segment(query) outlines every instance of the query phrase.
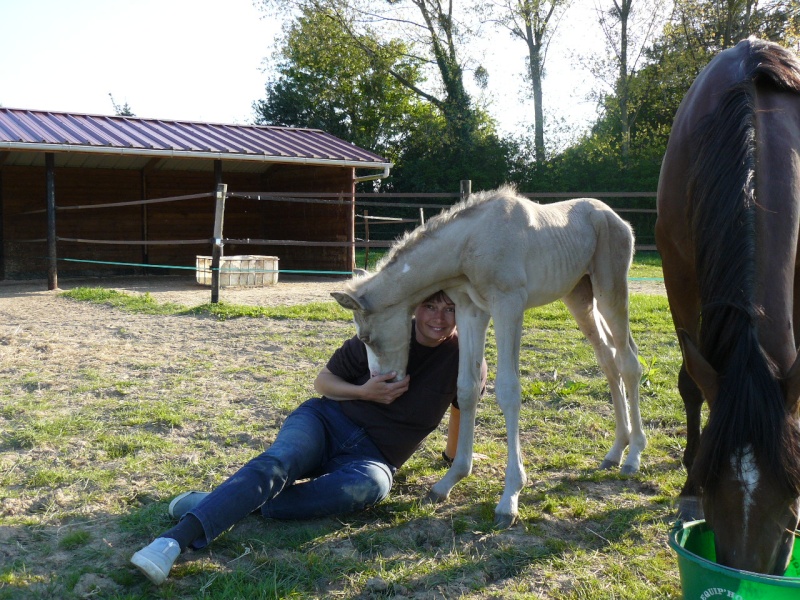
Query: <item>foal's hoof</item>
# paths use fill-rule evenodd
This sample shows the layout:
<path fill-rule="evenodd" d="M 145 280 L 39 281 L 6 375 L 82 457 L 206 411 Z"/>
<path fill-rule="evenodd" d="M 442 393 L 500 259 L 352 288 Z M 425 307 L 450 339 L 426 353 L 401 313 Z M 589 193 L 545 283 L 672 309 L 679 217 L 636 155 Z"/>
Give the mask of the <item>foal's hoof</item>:
<path fill-rule="evenodd" d="M 494 528 L 498 530 L 508 529 L 518 522 L 518 515 L 502 514 L 497 514 L 496 512 L 494 524 Z"/>
<path fill-rule="evenodd" d="M 620 471 L 622 475 L 627 476 L 634 475 L 638 472 L 639 468 L 631 465 L 623 465 Z"/>
<path fill-rule="evenodd" d="M 431 490 L 422 498 L 422 504 L 424 505 L 439 504 L 445 502 L 449 496 L 439 494 L 432 490 Z"/>
<path fill-rule="evenodd" d="M 619 467 L 619 462 L 610 460 L 608 459 L 604 459 L 601 463 L 599 467 L 600 470 L 608 470 Z"/>

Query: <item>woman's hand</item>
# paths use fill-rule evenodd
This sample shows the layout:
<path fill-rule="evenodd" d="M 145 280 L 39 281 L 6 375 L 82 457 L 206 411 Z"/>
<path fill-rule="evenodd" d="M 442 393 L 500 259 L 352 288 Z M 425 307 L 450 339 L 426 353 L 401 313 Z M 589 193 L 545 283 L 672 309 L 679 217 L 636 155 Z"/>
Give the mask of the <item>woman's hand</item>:
<path fill-rule="evenodd" d="M 361 388 L 363 395 L 362 399 L 384 404 L 390 404 L 408 390 L 410 379 L 409 375 L 397 382 L 393 381 L 396 376 L 395 371 L 387 374 L 372 376 Z"/>
<path fill-rule="evenodd" d="M 397 376 L 394 372 L 382 375 L 375 375 L 362 385 L 351 384 L 330 372 L 327 368 L 323 368 L 318 375 L 314 383 L 315 390 L 329 399 L 340 401 L 351 400 L 362 400 L 375 402 L 383 404 L 390 404 L 408 390 L 410 379 L 409 374 L 402 380 L 397 382 L 391 381 Z"/>

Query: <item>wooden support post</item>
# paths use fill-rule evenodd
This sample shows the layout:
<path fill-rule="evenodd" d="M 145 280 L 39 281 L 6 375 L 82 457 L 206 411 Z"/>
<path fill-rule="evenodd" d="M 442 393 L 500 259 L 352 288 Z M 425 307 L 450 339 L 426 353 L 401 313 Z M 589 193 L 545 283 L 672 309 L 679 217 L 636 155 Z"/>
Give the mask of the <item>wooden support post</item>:
<path fill-rule="evenodd" d="M 148 217 L 147 204 L 142 204 L 141 209 L 141 240 L 148 241 Z M 147 177 L 145 169 L 140 170 L 140 200 L 147 200 Z M 146 243 L 141 246 L 141 260 L 142 264 L 149 264 L 149 248 Z"/>
<path fill-rule="evenodd" d="M 219 186 L 222 182 L 223 172 L 221 158 L 214 161 L 215 186 Z"/>
<path fill-rule="evenodd" d="M 471 180 L 460 180 L 460 196 L 462 201 L 466 199 L 471 193 Z"/>
<path fill-rule="evenodd" d="M 4 206 L 5 204 L 3 198 L 3 179 L 2 168 L 0 168 L 0 281 L 5 280 L 6 277 L 5 272 L 5 268 L 6 260 L 4 250 L 5 229 L 4 224 Z M 6 153 L 0 151 L 0 167 L 2 167 Z"/>
<path fill-rule="evenodd" d="M 223 222 L 225 201 L 227 192 L 227 185 L 219 183 L 216 189 L 216 200 L 211 269 L 212 269 L 211 284 L 212 289 L 211 298 L 211 303 L 219 303 L 220 271 L 220 266 L 223 253 L 222 235 L 223 233 Z"/>
<path fill-rule="evenodd" d="M 365 249 L 364 270 L 368 270 L 369 250 L 369 244 L 368 246 L 369 238 L 369 229 L 368 210 L 364 209 L 364 214 L 365 239 L 366 244 Z"/>
<path fill-rule="evenodd" d="M 57 263 L 56 220 L 54 162 L 54 153 L 45 153 L 46 179 L 46 196 L 47 230 L 48 267 L 47 271 L 48 281 L 48 290 L 58 290 Z"/>

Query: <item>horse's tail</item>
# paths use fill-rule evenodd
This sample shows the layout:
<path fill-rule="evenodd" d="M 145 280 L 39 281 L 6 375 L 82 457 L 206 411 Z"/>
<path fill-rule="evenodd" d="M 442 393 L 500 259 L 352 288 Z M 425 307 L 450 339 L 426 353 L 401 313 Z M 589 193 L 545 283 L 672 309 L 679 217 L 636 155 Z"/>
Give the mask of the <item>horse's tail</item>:
<path fill-rule="evenodd" d="M 715 111 L 699 124 L 692 147 L 697 151 L 689 179 L 690 206 L 702 311 L 699 338 L 700 351 L 719 374 L 722 385 L 709 419 L 692 473 L 700 485 L 706 488 L 715 482 L 714 474 L 721 472 L 722 464 L 749 444 L 763 464 L 785 464 L 784 446 L 793 435 L 787 424 L 783 396 L 772 365 L 758 343 L 756 325 L 759 309 L 754 303 L 757 209 L 755 96 L 762 86 L 800 92 L 800 64 L 792 53 L 772 43 L 750 39 L 742 65 L 740 81 L 723 93 Z M 798 474 L 781 470 L 785 478 L 782 484 L 796 492 L 799 485 Z"/>

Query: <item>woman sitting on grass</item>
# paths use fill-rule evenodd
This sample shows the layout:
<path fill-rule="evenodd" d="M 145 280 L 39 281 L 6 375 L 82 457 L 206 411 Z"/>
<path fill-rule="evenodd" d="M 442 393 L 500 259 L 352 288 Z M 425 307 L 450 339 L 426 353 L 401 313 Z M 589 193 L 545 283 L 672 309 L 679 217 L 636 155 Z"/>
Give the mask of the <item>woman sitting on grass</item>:
<path fill-rule="evenodd" d="M 415 310 L 406 378 L 395 383 L 395 374 L 371 375 L 365 345 L 356 336 L 342 344 L 318 375 L 313 385 L 321 397 L 305 401 L 287 417 L 271 447 L 249 462 L 212 492 L 185 491 L 170 502 L 168 513 L 180 522 L 133 555 L 131 561 L 156 585 L 164 582 L 181 551 L 203 548 L 226 530 L 255 511 L 270 519 L 302 519 L 354 512 L 377 504 L 388 496 L 395 472 L 439 424 L 449 406 L 453 406 L 444 458 L 449 461 L 454 457 L 458 426 L 456 395 L 458 367 L 458 343 L 453 302 L 441 291 L 424 300 Z M 483 378 L 485 387 L 486 365 L 484 361 Z"/>

